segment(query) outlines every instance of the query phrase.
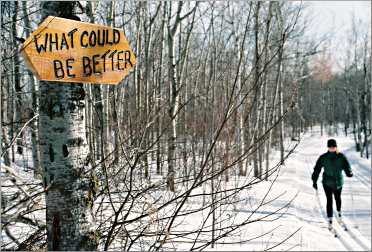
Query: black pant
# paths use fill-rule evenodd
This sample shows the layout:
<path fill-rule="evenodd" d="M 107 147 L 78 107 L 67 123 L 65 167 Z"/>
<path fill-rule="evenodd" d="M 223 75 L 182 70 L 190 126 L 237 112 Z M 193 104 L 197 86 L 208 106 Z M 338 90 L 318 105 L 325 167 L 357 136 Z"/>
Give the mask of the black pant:
<path fill-rule="evenodd" d="M 323 184 L 323 187 L 326 195 L 327 201 L 326 207 L 327 209 L 327 215 L 328 217 L 332 217 L 333 215 L 333 207 L 332 194 L 334 194 L 334 196 L 336 203 L 336 207 L 337 211 L 340 211 L 341 209 L 341 194 L 342 188 L 338 189 L 334 189 Z"/>

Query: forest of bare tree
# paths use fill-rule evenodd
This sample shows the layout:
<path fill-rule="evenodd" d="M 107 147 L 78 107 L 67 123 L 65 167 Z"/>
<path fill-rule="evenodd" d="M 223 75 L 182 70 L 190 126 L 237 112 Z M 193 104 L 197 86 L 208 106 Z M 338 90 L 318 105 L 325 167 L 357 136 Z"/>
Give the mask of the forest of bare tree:
<path fill-rule="evenodd" d="M 177 249 L 180 243 L 187 250 L 211 249 L 223 239 L 236 236 L 243 227 L 272 218 L 272 213 L 258 217 L 253 214 L 266 204 L 270 189 L 254 205 L 252 215 L 242 218 L 230 209 L 245 202 L 247 195 L 256 195 L 259 183 L 274 183 L 286 161 L 301 140 L 302 134 L 320 125 L 319 135 L 348 133 L 355 141 L 355 148 L 362 157 L 370 158 L 371 122 L 371 59 L 370 26 L 350 17 L 351 27 L 348 31 L 345 52 L 338 71 L 334 71 L 335 58 L 326 41 L 317 40 L 306 34 L 310 20 L 306 14 L 307 2 L 221 1 L 117 1 L 43 2 L 34 1 L 1 1 L 1 203 L 2 249 L 19 250 L 162 250 Z M 117 85 L 64 83 L 38 80 L 26 65 L 21 53 L 22 44 L 47 16 L 55 16 L 122 29 L 136 57 L 136 65 L 128 76 Z M 274 212 L 290 207 L 291 201 L 280 203 Z M 198 223 L 189 225 L 199 215 Z M 249 239 L 235 242 L 249 244 Z"/>

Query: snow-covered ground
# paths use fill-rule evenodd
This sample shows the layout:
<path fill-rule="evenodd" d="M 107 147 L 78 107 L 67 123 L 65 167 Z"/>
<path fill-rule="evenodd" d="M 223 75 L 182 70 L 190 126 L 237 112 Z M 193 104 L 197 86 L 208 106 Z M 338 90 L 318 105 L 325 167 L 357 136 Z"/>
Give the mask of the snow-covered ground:
<path fill-rule="evenodd" d="M 311 133 L 305 133 L 301 138 L 299 145 L 286 161 L 285 165 L 281 167 L 279 174 L 266 199 L 267 204 L 254 211 L 272 184 L 275 174 L 267 181 L 260 182 L 249 189 L 245 189 L 240 195 L 241 202 L 226 206 L 219 217 L 225 219 L 225 223 L 237 223 L 245 220 L 251 215 L 251 220 L 264 217 L 261 221 L 250 223 L 242 228 L 235 230 L 232 237 L 220 239 L 212 249 L 210 245 L 204 250 L 232 250 L 236 251 L 259 250 L 301 250 L 305 251 L 346 250 L 358 251 L 371 249 L 371 161 L 361 157 L 355 150 L 352 136 L 331 136 L 337 140 L 340 151 L 346 155 L 350 162 L 354 173 L 354 178 L 345 178 L 345 182 L 342 195 L 342 208 L 344 219 L 350 230 L 346 232 L 336 223 L 336 229 L 340 237 L 336 238 L 328 231 L 325 216 L 325 197 L 321 183 L 321 175 L 318 184 L 318 196 L 312 187 L 311 174 L 316 161 L 319 155 L 327 151 L 326 144 L 327 140 L 330 136 L 321 137 L 318 130 Z M 184 218 L 179 218 L 177 227 L 172 230 L 183 232 L 197 229 L 208 214 L 209 209 Z M 189 250 L 194 240 L 181 238 L 166 245 L 166 249 Z M 203 245 L 203 241 L 211 240 L 210 233 L 204 235 L 200 234 L 196 247 Z M 185 207 L 189 209 L 195 207 L 200 204 L 199 199 L 195 197 L 196 201 L 190 200 Z M 286 147 L 290 150 L 296 143 L 288 140 Z M 278 157 L 278 153 L 274 153 L 271 166 L 275 165 L 275 161 Z M 206 222 L 209 228 L 211 223 L 209 217 Z M 288 208 L 285 206 L 293 199 Z M 195 193 L 203 188 L 197 188 Z M 5 239 L 5 233 L 1 234 Z"/>
<path fill-rule="evenodd" d="M 265 214 L 278 208 L 280 204 L 297 194 L 289 209 L 285 212 L 281 211 L 277 215 L 283 216 L 274 222 L 260 222 L 248 225 L 241 235 L 248 239 L 273 228 L 278 227 L 275 231 L 264 237 L 256 239 L 249 243 L 240 245 L 217 244 L 216 250 L 263 250 L 286 238 L 292 233 L 298 230 L 293 236 L 275 248 L 275 250 L 303 250 L 307 251 L 344 250 L 360 251 L 365 250 L 371 251 L 371 161 L 361 157 L 355 150 L 355 146 L 352 136 L 332 136 L 338 143 L 339 148 L 347 157 L 353 169 L 354 177 L 350 178 L 345 177 L 345 182 L 342 194 L 342 210 L 344 220 L 350 230 L 345 232 L 335 220 L 335 227 L 340 238 L 335 238 L 327 229 L 325 209 L 326 200 L 321 181 L 321 175 L 318 184 L 318 196 L 312 187 L 311 174 L 316 161 L 319 155 L 327 151 L 326 142 L 330 136 L 320 137 L 319 130 L 312 133 L 306 133 L 302 137 L 299 145 L 281 169 L 280 175 L 274 185 L 270 198 L 280 194 L 285 193 L 279 202 L 275 201 L 261 213 Z M 268 182 L 260 184 L 262 191 L 255 187 L 255 191 L 258 191 L 257 198 L 267 190 Z M 244 212 L 244 206 L 240 211 Z"/>
<path fill-rule="evenodd" d="M 347 233 L 339 229 L 340 239 L 335 238 L 325 229 L 325 208 L 326 200 L 320 179 L 318 182 L 318 192 L 320 200 L 316 198 L 310 177 L 316 161 L 319 155 L 327 151 L 326 144 L 328 136 L 319 137 L 319 132 L 314 132 L 313 134 L 309 133 L 304 135 L 299 146 L 287 162 L 283 173 L 278 182 L 285 181 L 291 181 L 293 187 L 297 188 L 299 193 L 294 202 L 293 210 L 297 213 L 294 219 L 302 228 L 303 245 L 300 249 L 309 250 L 351 250 L 355 251 L 371 249 L 371 161 L 360 157 L 360 154 L 355 151 L 355 145 L 351 136 L 332 136 L 338 143 L 340 151 L 344 153 L 348 159 L 352 167 L 355 176 L 351 178 L 345 176 L 345 182 L 342 194 L 342 209 L 343 217 L 350 230 Z"/>

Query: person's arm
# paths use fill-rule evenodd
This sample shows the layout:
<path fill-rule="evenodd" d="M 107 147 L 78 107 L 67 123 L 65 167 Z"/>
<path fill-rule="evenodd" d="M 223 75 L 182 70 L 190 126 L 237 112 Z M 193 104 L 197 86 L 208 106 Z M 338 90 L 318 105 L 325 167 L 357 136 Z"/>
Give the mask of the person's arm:
<path fill-rule="evenodd" d="M 353 175 L 353 174 L 350 164 L 347 159 L 345 155 L 342 154 L 344 159 L 344 164 L 343 169 L 346 174 L 347 177 L 352 177 Z"/>
<path fill-rule="evenodd" d="M 321 157 L 319 157 L 314 168 L 314 170 L 312 176 L 313 186 L 316 190 L 317 188 L 317 182 L 319 175 L 321 171 L 322 165 Z"/>

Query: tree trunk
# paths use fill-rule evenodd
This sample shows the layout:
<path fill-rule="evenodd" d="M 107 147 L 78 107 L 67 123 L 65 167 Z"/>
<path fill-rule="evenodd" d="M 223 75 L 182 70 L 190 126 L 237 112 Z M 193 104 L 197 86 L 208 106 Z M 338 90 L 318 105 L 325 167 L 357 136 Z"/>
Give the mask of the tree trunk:
<path fill-rule="evenodd" d="M 178 82 L 177 71 L 176 67 L 175 42 L 174 40 L 176 33 L 181 21 L 180 19 L 180 15 L 182 8 L 182 2 L 179 2 L 178 4 L 176 20 L 173 26 L 171 24 L 171 16 L 172 5 L 170 4 L 168 20 L 168 60 L 169 82 L 169 111 L 170 125 L 168 131 L 168 164 L 167 185 L 170 191 L 174 192 L 175 188 L 174 183 L 174 170 L 176 155 L 175 151 L 176 151 L 177 126 L 178 116 L 179 101 Z"/>
<path fill-rule="evenodd" d="M 85 121 L 85 93 L 82 84 L 61 83 L 57 84 L 52 82 L 40 81 L 40 117 L 39 121 L 41 164 L 43 171 L 43 180 L 46 191 L 46 211 L 48 250 L 97 250 L 98 236 L 96 232 L 92 214 L 93 200 L 95 189 L 94 185 L 96 180 L 89 176 L 89 157 Z M 50 15 L 71 19 L 74 2 L 42 2 L 41 6 L 43 19 Z"/>
<path fill-rule="evenodd" d="M 165 26 L 166 18 L 165 20 L 166 10 L 166 3 L 163 3 L 163 15 L 161 25 L 161 39 L 159 53 L 160 53 L 159 57 L 158 78 L 157 76 L 156 98 L 156 112 L 160 111 L 161 107 L 161 102 L 163 94 L 161 89 L 162 85 L 161 86 L 163 79 L 162 75 L 163 65 L 163 50 L 165 46 L 165 38 L 164 40 L 165 34 Z M 162 119 L 158 116 L 157 115 L 155 122 L 157 145 L 156 152 L 157 174 L 162 174 L 162 158 L 161 153 L 162 147 L 160 137 L 161 137 L 162 125 Z"/>
<path fill-rule="evenodd" d="M 254 43 L 255 47 L 254 66 L 255 70 L 254 71 L 254 83 L 256 95 L 261 93 L 260 92 L 260 83 L 259 85 L 260 79 L 260 67 L 259 44 L 259 12 L 261 3 L 257 1 L 254 18 L 254 37 L 255 41 Z M 259 158 L 259 146 L 257 141 L 259 136 L 258 135 L 258 131 L 260 115 L 260 100 L 256 100 L 256 110 L 255 121 L 256 119 L 253 135 L 254 133 L 254 138 L 253 136 L 255 146 L 254 159 L 253 163 L 254 167 L 254 176 L 257 177 L 261 177 L 258 160 Z"/>
<path fill-rule="evenodd" d="M 279 41 L 278 64 L 278 72 L 279 76 L 277 77 L 278 85 L 278 100 L 279 104 L 278 113 L 278 118 L 281 118 L 283 115 L 283 82 L 285 78 L 282 75 L 284 72 L 282 68 L 283 66 L 282 62 L 283 58 L 284 45 L 286 37 L 286 35 L 284 31 L 284 22 L 280 4 L 278 1 L 276 4 L 277 18 L 279 22 L 278 23 L 278 37 Z M 281 162 L 285 161 L 284 160 L 284 119 L 281 119 L 279 123 L 279 136 L 280 154 Z"/>
<path fill-rule="evenodd" d="M 38 118 L 36 118 L 32 124 L 31 129 L 32 154 L 34 172 L 34 176 L 35 178 L 42 175 L 39 162 L 40 162 L 39 138 L 38 130 Z M 36 93 L 36 86 L 38 85 L 38 81 L 36 79 L 29 70 L 28 75 L 30 81 L 32 96 L 32 109 L 34 114 L 38 113 L 38 101 Z M 24 24 L 26 28 L 25 31 L 26 37 L 30 36 L 31 27 L 29 18 L 27 10 L 27 2 L 25 1 L 23 2 L 22 3 L 22 10 L 24 18 Z"/>

